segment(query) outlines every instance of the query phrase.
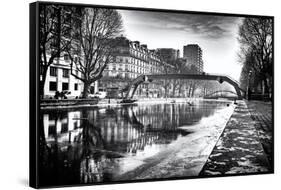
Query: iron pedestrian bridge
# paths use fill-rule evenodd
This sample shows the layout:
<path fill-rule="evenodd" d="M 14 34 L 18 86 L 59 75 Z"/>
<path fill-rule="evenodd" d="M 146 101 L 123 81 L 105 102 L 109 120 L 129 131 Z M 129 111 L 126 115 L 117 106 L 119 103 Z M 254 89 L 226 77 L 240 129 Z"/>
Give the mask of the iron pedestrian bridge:
<path fill-rule="evenodd" d="M 216 91 L 205 95 L 205 97 L 210 97 L 216 94 L 222 93 L 220 94 L 224 93 L 227 93 L 235 95 L 237 95 L 237 93 L 232 91 L 227 90 L 224 90 L 220 91 Z"/>
<path fill-rule="evenodd" d="M 123 91 L 127 91 L 126 95 L 125 96 L 125 100 L 129 100 L 134 98 L 133 97 L 136 91 L 137 87 L 141 84 L 145 82 L 151 82 L 155 80 L 180 79 L 187 79 L 200 80 L 217 81 L 221 83 L 225 81 L 226 82 L 233 86 L 235 90 L 239 100 L 243 99 L 243 93 L 245 96 L 245 90 L 241 89 L 239 86 L 239 82 L 236 81 L 228 76 L 213 74 L 148 74 L 146 75 L 141 75 L 139 76 L 130 83 Z"/>

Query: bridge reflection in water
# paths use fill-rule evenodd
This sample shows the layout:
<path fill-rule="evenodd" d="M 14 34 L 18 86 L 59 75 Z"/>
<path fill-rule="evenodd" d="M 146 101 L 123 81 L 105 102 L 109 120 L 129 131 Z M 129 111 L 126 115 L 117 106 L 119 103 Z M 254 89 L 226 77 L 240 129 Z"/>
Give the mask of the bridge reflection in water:
<path fill-rule="evenodd" d="M 40 183 L 46 186 L 63 185 L 70 185 L 88 183 L 94 183 L 112 181 L 120 175 L 142 164 L 145 159 L 155 155 L 164 150 L 168 145 L 179 137 L 188 135 L 190 131 L 179 128 L 181 126 L 193 125 L 199 122 L 204 117 L 212 116 L 216 110 L 225 107 L 225 103 L 201 103 L 195 106 L 190 106 L 187 104 L 153 104 L 147 105 L 97 108 L 61 111 L 42 112 L 40 116 L 40 121 L 43 127 L 39 129 L 40 135 L 40 145 L 39 170 L 41 178 L 39 178 Z"/>

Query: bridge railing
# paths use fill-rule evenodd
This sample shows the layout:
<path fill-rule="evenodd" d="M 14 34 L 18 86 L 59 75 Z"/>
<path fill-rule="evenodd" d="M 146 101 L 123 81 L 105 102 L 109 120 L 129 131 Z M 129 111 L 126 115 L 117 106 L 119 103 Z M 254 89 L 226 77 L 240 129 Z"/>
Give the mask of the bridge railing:
<path fill-rule="evenodd" d="M 205 73 L 205 75 L 216 75 L 224 77 L 227 77 L 236 83 L 240 86 L 240 82 L 235 79 L 232 77 L 231 76 L 219 73 Z"/>

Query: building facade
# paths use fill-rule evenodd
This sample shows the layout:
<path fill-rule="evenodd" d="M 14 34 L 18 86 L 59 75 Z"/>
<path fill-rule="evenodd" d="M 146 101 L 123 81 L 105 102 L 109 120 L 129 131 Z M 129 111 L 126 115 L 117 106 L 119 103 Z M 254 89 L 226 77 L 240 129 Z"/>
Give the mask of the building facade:
<path fill-rule="evenodd" d="M 63 57 L 55 59 L 53 64 L 48 68 L 44 87 L 44 98 L 54 98 L 55 95 L 58 90 L 58 92 L 67 91 L 69 94 L 66 96 L 73 98 L 79 97 L 80 96 L 82 91 L 83 91 L 83 83 L 81 80 L 77 79 L 72 75 L 71 76 L 71 71 L 70 62 L 68 56 L 65 54 Z M 77 72 L 76 75 L 81 76 L 80 72 L 74 71 L 72 72 Z M 40 75 L 40 79 L 42 80 L 42 75 Z"/>
<path fill-rule="evenodd" d="M 110 94 L 110 90 L 113 93 L 122 91 L 131 81 L 141 75 L 146 74 L 157 74 L 164 73 L 164 68 L 169 63 L 163 62 L 158 52 L 154 50 L 149 50 L 146 44 L 142 44 L 138 41 L 131 41 L 124 37 L 118 37 L 114 39 L 118 45 L 114 52 L 114 58 L 113 62 L 109 63 L 103 74 L 103 78 L 99 80 L 98 85 L 98 90 L 103 91 L 107 90 Z M 159 90 L 155 85 L 150 86 L 149 91 L 147 84 L 141 84 L 136 93 L 137 96 L 148 96 L 148 94 L 157 94 Z"/>
<path fill-rule="evenodd" d="M 183 47 L 183 56 L 187 61 L 188 67 L 192 67 L 195 68 L 197 73 L 202 73 L 204 70 L 204 65 L 202 57 L 202 50 L 200 46 L 196 44 L 189 44 Z"/>
<path fill-rule="evenodd" d="M 173 66 L 163 61 L 158 51 L 148 49 L 146 44 L 142 44 L 138 41 L 131 41 L 124 37 L 115 37 L 114 43 L 118 44 L 113 53 L 113 61 L 109 62 L 103 73 L 103 77 L 94 83 L 90 90 L 92 94 L 98 91 L 106 91 L 110 97 L 122 97 L 121 91 L 133 80 L 139 76 L 145 74 L 158 74 L 165 73 L 164 70 Z M 53 98 L 57 92 L 67 91 L 71 93 L 67 96 L 71 98 L 76 98 L 80 97 L 83 90 L 83 82 L 71 75 L 71 62 L 67 53 L 62 53 L 62 57 L 55 59 L 53 64 L 48 69 L 44 89 L 44 98 Z M 149 84 L 143 84 L 139 86 L 136 96 L 159 96 L 159 89 L 156 83 L 148 85 Z M 81 77 L 81 74 L 73 68 L 72 72 Z"/>

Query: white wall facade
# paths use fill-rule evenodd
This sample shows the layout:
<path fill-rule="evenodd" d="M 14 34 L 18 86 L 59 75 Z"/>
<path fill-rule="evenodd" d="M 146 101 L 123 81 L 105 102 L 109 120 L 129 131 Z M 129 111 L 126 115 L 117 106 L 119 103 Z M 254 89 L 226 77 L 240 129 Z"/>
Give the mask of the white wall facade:
<path fill-rule="evenodd" d="M 56 63 L 54 63 L 49 67 L 47 72 L 46 79 L 44 87 L 44 98 L 53 98 L 56 92 L 57 91 L 62 92 L 60 91 L 65 91 L 65 90 L 70 92 L 70 95 L 67 97 L 73 98 L 78 97 L 80 96 L 82 91 L 83 91 L 83 83 L 81 80 L 77 79 L 72 75 L 71 76 L 71 71 L 70 62 L 66 60 L 65 61 L 63 57 L 58 60 L 54 61 Z M 51 71 L 51 69 L 56 69 L 56 76 L 52 76 Z M 56 83 L 57 85 L 56 89 L 55 89 L 51 87 L 51 83 Z M 63 75 L 63 70 L 68 71 L 68 77 Z M 68 84 L 68 89 L 63 89 L 63 83 Z"/>

